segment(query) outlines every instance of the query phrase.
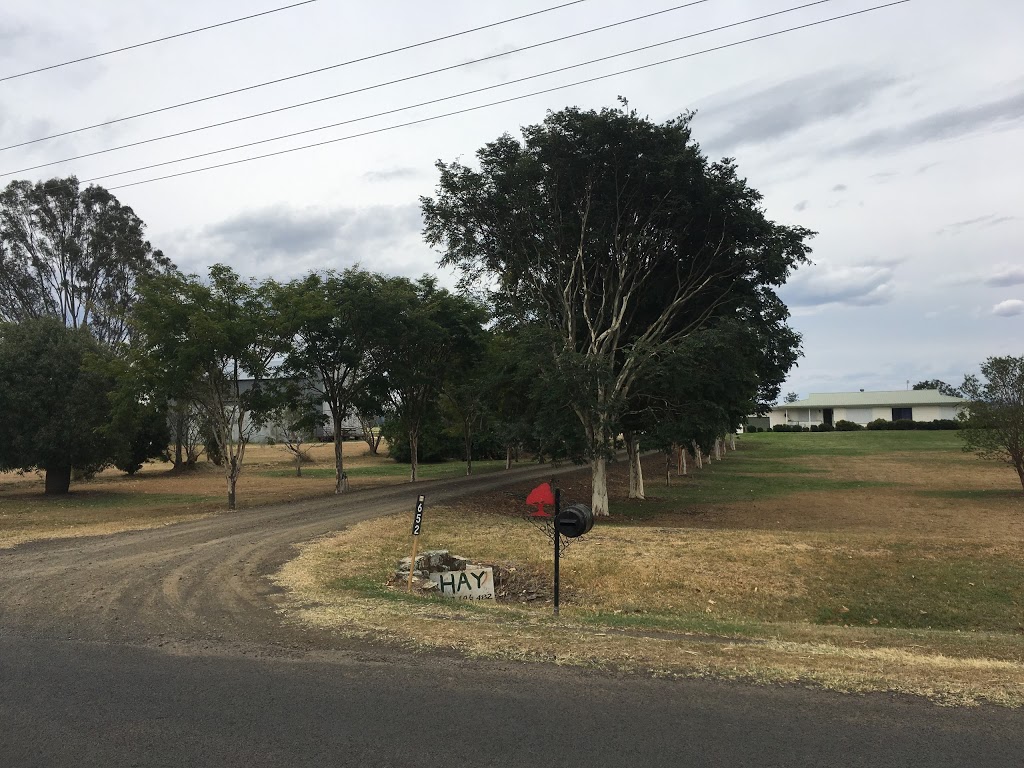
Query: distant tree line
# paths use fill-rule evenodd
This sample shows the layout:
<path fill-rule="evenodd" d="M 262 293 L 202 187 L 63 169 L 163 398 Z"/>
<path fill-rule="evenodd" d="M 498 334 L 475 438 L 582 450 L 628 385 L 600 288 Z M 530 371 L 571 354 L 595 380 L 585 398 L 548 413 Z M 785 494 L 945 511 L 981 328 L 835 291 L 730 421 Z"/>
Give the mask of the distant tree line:
<path fill-rule="evenodd" d="M 412 481 L 422 460 L 459 456 L 471 473 L 474 458 L 503 456 L 509 466 L 519 455 L 590 463 L 595 514 L 608 514 L 607 464 L 623 445 L 630 465 L 631 495 L 642 496 L 641 445 L 674 454 L 684 445 L 706 454 L 751 413 L 766 413 L 800 352 L 800 339 L 776 290 L 808 256 L 809 230 L 772 223 L 731 159 L 711 163 L 691 136 L 689 114 L 658 125 L 624 106 L 595 112 L 569 108 L 523 130 L 522 140 L 505 135 L 479 149 L 476 166 L 440 163 L 436 195 L 422 200 L 426 241 L 441 250 L 441 263 L 461 270 L 460 292 L 449 292 L 430 277 L 413 280 L 361 270 L 313 273 L 289 282 L 247 280 L 222 264 L 202 276 L 184 274 L 144 240 L 141 220 L 100 187 L 80 188 L 75 178 L 8 185 L 0 206 L 0 470 L 45 470 L 47 492 L 66 492 L 72 474 L 114 465 L 131 472 L 159 454 L 185 469 L 205 452 L 222 465 L 229 506 L 233 506 L 248 443 L 268 423 L 312 430 L 325 404 L 336 426 L 355 413 L 367 424 L 381 422 L 393 456 L 409 462 Z M 334 429 L 337 493 L 345 491 L 340 429 Z"/>

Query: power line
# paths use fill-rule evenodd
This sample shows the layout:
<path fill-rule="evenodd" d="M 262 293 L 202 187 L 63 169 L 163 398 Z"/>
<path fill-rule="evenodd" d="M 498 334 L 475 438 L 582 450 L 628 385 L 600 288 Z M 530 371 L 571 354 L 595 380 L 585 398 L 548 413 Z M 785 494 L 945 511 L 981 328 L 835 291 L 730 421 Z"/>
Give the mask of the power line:
<path fill-rule="evenodd" d="M 303 0 L 292 4 L 214 24 L 115 49 L 70 60 L 11 75 L 0 77 L 0 82 L 14 79 L 114 54 L 197 33 L 264 16 L 316 2 L 318 0 Z"/>
<path fill-rule="evenodd" d="M 908 3 L 912 0 L 896 0 L 888 3 L 816 21 L 679 56 L 611 73 L 476 106 L 328 140 L 203 167 L 110 187 L 109 190 L 121 189 L 179 177 L 300 151 L 443 119 L 570 88 L 671 63 L 821 25 Z M 79 182 L 86 183 L 143 170 L 156 166 L 145 166 L 125 171 L 93 177 Z"/>
<path fill-rule="evenodd" d="M 175 159 L 136 168 L 131 171 L 109 174 L 102 178 L 169 165 L 307 134 L 351 124 L 492 90 L 610 60 L 694 38 L 731 28 L 745 25 L 827 3 L 834 0 L 814 0 L 809 3 L 685 35 L 656 43 L 534 74 L 401 107 L 302 130 Z M 6 176 L 67 161 L 57 161 L 50 163 L 0 174 Z M 120 147 L 86 154 L 69 160 L 73 160 L 113 151 Z M 148 143 L 144 141 L 124 146 L 126 147 Z"/>
<path fill-rule="evenodd" d="M 261 117 L 385 87 L 489 61 L 560 42 L 636 22 L 704 3 L 710 0 L 694 0 L 681 5 L 577 32 L 514 49 L 459 63 L 311 100 L 159 136 L 10 171 L 0 173 L 0 176 L 9 176 L 50 166 L 164 140 Z M 746 21 L 741 24 L 829 2 L 833 0 L 816 0 L 797 8 L 770 14 Z M 635 49 L 626 53 L 634 52 L 678 41 L 691 36 L 685 36 L 651 46 Z M 739 24 L 729 24 L 707 32 L 715 31 Z M 319 130 L 340 125 L 336 123 L 313 130 Z"/>
<path fill-rule="evenodd" d="M 330 65 L 259 83 L 150 110 L 10 145 L 0 148 L 0 152 L 81 132 L 172 110 L 296 79 L 366 61 L 384 57 L 396 53 L 406 51 L 514 22 L 582 3 L 589 0 L 571 0 L 555 6 L 509 18 L 453 33 Z"/>

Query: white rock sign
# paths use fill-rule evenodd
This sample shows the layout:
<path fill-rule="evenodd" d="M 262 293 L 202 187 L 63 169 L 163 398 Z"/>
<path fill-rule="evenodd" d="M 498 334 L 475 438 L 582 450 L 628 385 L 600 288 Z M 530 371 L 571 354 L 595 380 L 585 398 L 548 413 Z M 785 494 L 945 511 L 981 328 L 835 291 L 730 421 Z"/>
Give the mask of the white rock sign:
<path fill-rule="evenodd" d="M 431 573 L 427 577 L 433 582 L 438 584 L 440 594 L 457 599 L 478 600 L 495 599 L 493 572 L 492 567 L 480 567 L 469 566 L 463 571 L 446 571 Z"/>

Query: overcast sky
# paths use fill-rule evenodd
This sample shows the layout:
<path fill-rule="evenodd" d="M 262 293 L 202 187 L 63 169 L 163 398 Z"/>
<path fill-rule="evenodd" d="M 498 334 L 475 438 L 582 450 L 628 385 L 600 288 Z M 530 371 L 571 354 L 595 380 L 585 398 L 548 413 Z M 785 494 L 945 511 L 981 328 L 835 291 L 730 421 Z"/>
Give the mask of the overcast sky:
<path fill-rule="evenodd" d="M 906 382 L 938 377 L 956 383 L 987 355 L 1024 354 L 1024 4 L 1019 0 L 914 0 L 903 5 L 449 118 L 195 174 L 115 190 L 148 224 L 148 237 L 184 270 L 203 273 L 213 262 L 227 262 L 243 275 L 287 279 L 313 269 L 362 266 L 412 276 L 436 272 L 437 255 L 422 243 L 418 196 L 434 191 L 436 160 L 469 159 L 482 144 L 568 105 L 600 109 L 624 94 L 635 108 L 658 122 L 696 108 L 695 137 L 711 157 L 735 156 L 750 184 L 762 192 L 769 218 L 817 230 L 812 265 L 798 271 L 783 291 L 806 352 L 785 389 L 799 392 L 905 388 Z M 559 4 L 557 0 L 493 3 L 450 0 L 317 1 L 301 7 L 79 64 L 0 82 L 0 146 L 18 143 L 349 60 Z M 801 5 L 808 0 L 708 0 L 688 8 L 489 61 L 256 119 L 2 177 L 0 182 L 71 175 L 109 187 L 381 128 L 691 53 L 879 4 L 886 0 L 839 0 L 526 82 L 501 83 Z M 218 99 L 0 152 L 0 171 L 20 169 L 347 91 L 492 55 L 677 5 L 681 0 L 587 0 L 567 8 L 431 45 Z M 284 5 L 287 1 L 5 0 L 0 16 L 0 77 Z M 493 85 L 493 90 L 266 144 L 129 174 L 109 174 L 378 113 Z"/>

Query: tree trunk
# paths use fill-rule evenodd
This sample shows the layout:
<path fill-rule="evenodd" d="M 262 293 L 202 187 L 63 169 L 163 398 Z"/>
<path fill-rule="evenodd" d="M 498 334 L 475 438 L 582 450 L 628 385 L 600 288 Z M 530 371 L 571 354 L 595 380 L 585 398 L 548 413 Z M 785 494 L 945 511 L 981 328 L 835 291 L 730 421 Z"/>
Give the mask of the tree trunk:
<path fill-rule="evenodd" d="M 50 467 L 45 468 L 45 495 L 60 495 L 68 493 L 72 474 L 72 469 L 70 465 Z"/>
<path fill-rule="evenodd" d="M 639 441 L 632 432 L 626 431 L 624 435 L 629 463 L 629 491 L 628 498 L 641 500 L 645 499 L 642 471 L 640 460 L 640 448 Z"/>
<path fill-rule="evenodd" d="M 714 445 L 714 454 L 715 460 L 721 461 L 722 457 L 721 448 L 722 439 L 716 437 Z"/>
<path fill-rule="evenodd" d="M 595 516 L 610 516 L 607 487 L 607 460 L 603 455 L 591 460 L 592 477 L 592 511 Z"/>
<path fill-rule="evenodd" d="M 732 451 L 736 451 L 736 433 L 730 433 L 729 439 L 730 443 L 730 447 Z"/>
<path fill-rule="evenodd" d="M 302 477 L 301 456 L 299 452 L 295 452 L 296 468 L 296 477 Z"/>
<path fill-rule="evenodd" d="M 410 430 L 409 434 L 410 448 L 410 459 L 411 467 L 410 482 L 417 482 L 418 458 L 418 431 Z"/>
<path fill-rule="evenodd" d="M 368 445 L 370 452 L 373 456 L 377 456 L 380 440 L 380 432 L 374 433 L 375 424 L 370 420 L 363 417 L 362 414 L 357 414 L 364 440 Z M 336 436 L 339 430 L 335 429 Z"/>
<path fill-rule="evenodd" d="M 334 433 L 334 450 L 336 470 L 335 494 L 340 494 L 344 492 L 347 486 L 345 482 L 343 450 L 343 443 L 339 429 L 335 428 Z"/>
<path fill-rule="evenodd" d="M 665 462 L 666 482 L 666 486 L 671 486 L 672 464 L 672 451 L 670 450 L 665 452 Z"/>
<path fill-rule="evenodd" d="M 236 488 L 237 476 L 233 471 L 227 475 L 228 509 L 232 511 L 236 509 Z"/>
<path fill-rule="evenodd" d="M 506 451 L 506 456 L 505 469 L 510 470 L 512 466 L 513 451 L 513 447 L 511 443 L 508 443 Z"/>
<path fill-rule="evenodd" d="M 472 427 L 466 422 L 464 429 L 465 459 L 466 457 L 466 475 L 468 476 L 472 474 Z"/>
<path fill-rule="evenodd" d="M 175 448 L 173 466 L 174 470 L 181 471 L 183 464 L 183 435 L 185 427 L 185 420 L 184 415 L 179 412 L 176 419 L 175 438 Z"/>
<path fill-rule="evenodd" d="M 694 454 L 696 467 L 699 469 L 703 469 L 703 461 L 702 450 L 698 444 L 694 441 L 693 448 L 693 452 Z"/>
<path fill-rule="evenodd" d="M 688 472 L 687 463 L 687 451 L 684 446 L 680 446 L 679 451 L 681 470 L 681 475 L 686 476 Z"/>

